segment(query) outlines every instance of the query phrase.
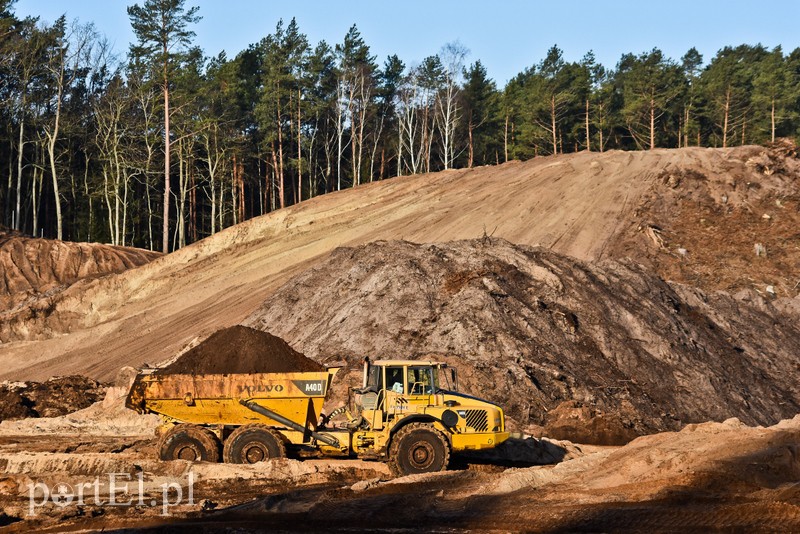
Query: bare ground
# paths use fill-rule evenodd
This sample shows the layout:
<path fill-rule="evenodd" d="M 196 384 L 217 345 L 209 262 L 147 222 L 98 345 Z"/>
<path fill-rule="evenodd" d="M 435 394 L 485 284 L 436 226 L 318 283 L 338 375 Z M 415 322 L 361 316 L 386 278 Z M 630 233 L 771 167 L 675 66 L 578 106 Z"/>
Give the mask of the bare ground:
<path fill-rule="evenodd" d="M 44 313 L 59 293 L 79 280 L 96 278 L 108 274 L 120 273 L 132 268 L 145 264 L 160 256 L 160 253 L 127 247 L 113 246 L 96 243 L 74 243 L 47 239 L 28 237 L 11 231 L 7 232 L 0 230 L 0 269 L 2 273 L 0 280 L 0 310 L 26 312 L 33 314 Z"/>
<path fill-rule="evenodd" d="M 113 413 L 104 417 L 97 410 L 71 416 L 73 420 L 83 419 L 88 426 L 69 431 L 65 418 L 0 424 L 0 516 L 8 532 L 112 530 L 203 532 L 258 531 L 262 532 L 401 531 L 456 532 L 590 532 L 605 531 L 700 532 L 719 531 L 786 532 L 800 530 L 800 453 L 800 416 L 769 427 L 749 427 L 736 420 L 687 426 L 681 431 L 641 437 L 622 447 L 590 447 L 552 441 L 570 449 L 570 453 L 551 465 L 508 468 L 500 464 L 463 463 L 456 471 L 391 479 L 384 464 L 351 460 L 278 460 L 252 466 L 153 461 L 152 422 L 135 415 L 128 416 L 129 434 L 118 431 L 113 439 L 102 431 L 123 423 Z M 38 505 L 30 515 L 28 484 L 39 483 L 55 488 L 58 482 L 73 486 L 108 472 L 119 473 L 121 485 L 126 473 L 134 483 L 142 473 L 144 505 L 110 506 L 107 482 L 99 495 L 99 506 L 90 495 L 82 506 Z M 193 503 L 170 507 L 168 516 L 161 516 L 161 484 L 183 480 L 184 492 L 189 471 L 195 478 Z M 40 436 L 18 436 L 22 426 L 39 421 Z M 133 491 L 116 493 L 117 502 L 139 496 Z M 116 402 L 113 391 L 105 405 L 107 411 Z"/>
<path fill-rule="evenodd" d="M 240 323 L 283 282 L 339 246 L 356 245 L 379 239 L 405 239 L 416 242 L 433 242 L 493 235 L 524 245 L 539 245 L 585 260 L 626 256 L 656 267 L 657 272 L 680 281 L 690 276 L 711 288 L 760 290 L 768 299 L 767 285 L 772 285 L 777 298 L 796 308 L 799 247 L 791 229 L 796 229 L 797 159 L 758 146 L 724 150 L 695 148 L 638 152 L 581 153 L 488 167 L 400 178 L 320 197 L 228 229 L 212 237 L 126 273 L 77 282 L 46 302 L 45 313 L 32 314 L 35 304 L 0 314 L 0 339 L 6 340 L 0 359 L 0 378 L 39 379 L 80 371 L 98 379 L 111 379 L 120 366 L 159 362 L 219 328 Z M 696 214 L 705 206 L 727 206 L 711 215 L 719 236 L 711 240 L 697 217 L 677 217 L 676 205 Z M 762 225 L 755 236 L 733 240 L 735 217 L 749 216 L 751 208 Z M 724 265 L 701 252 L 711 242 L 721 245 L 733 241 L 730 252 L 741 264 Z M 769 221 L 751 205 L 764 201 L 775 206 Z M 755 256 L 753 238 L 764 244 L 768 256 Z M 668 178 L 702 173 L 704 180 Z M 649 229 L 651 224 L 662 229 L 660 242 Z M 696 272 L 713 272 L 717 278 L 692 275 Z M 695 191 L 706 200 L 697 205 Z"/>

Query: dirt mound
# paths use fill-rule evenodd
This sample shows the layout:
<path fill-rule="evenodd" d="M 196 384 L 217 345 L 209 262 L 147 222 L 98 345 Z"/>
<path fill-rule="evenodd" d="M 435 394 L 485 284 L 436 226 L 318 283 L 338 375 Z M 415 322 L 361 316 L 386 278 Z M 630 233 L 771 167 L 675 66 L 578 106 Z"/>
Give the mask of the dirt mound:
<path fill-rule="evenodd" d="M 324 370 L 324 367 L 294 350 L 283 340 L 269 333 L 240 325 L 236 325 L 216 332 L 198 345 L 190 349 L 169 365 L 155 372 L 159 374 L 216 374 L 308 372 Z"/>
<path fill-rule="evenodd" d="M 706 293 L 661 280 L 633 262 L 589 264 L 544 249 L 520 246 L 493 238 L 426 245 L 398 242 L 383 242 L 336 250 L 329 259 L 290 280 L 247 320 L 248 325 L 273 331 L 319 362 L 346 356 L 351 365 L 351 379 L 357 382 L 361 358 L 436 358 L 459 366 L 461 388 L 502 404 L 522 429 L 535 424 L 553 430 L 560 438 L 619 443 L 641 434 L 681 427 L 687 423 L 738 417 L 749 424 L 770 424 L 800 412 L 800 392 L 794 378 L 800 366 L 800 332 L 795 321 L 785 320 L 766 302 L 764 311 L 721 293 Z M 578 404 L 558 407 L 567 400 Z"/>
<path fill-rule="evenodd" d="M 0 310 L 9 310 L 27 301 L 50 298 L 78 280 L 100 276 L 111 273 L 119 273 L 149 262 L 162 254 L 138 249 L 91 243 L 75 243 L 46 239 L 26 237 L 14 232 L 0 232 L 0 271 L 4 272 L 0 280 Z M 32 311 L 45 312 L 48 306 L 45 302 L 39 302 L 33 306 Z"/>
<path fill-rule="evenodd" d="M 102 399 L 105 394 L 105 387 L 96 381 L 83 376 L 69 376 L 67 377 L 55 377 L 45 382 L 17 383 L 8 383 L 0 384 L 0 421 L 33 417 L 57 417 L 83 409 Z"/>
<path fill-rule="evenodd" d="M 630 257 L 651 268 L 663 278 L 706 289 L 721 289 L 732 293 L 742 290 L 756 291 L 768 299 L 796 297 L 800 288 L 800 229 L 800 161 L 797 157 L 797 147 L 790 141 L 783 140 L 766 147 L 743 147 L 722 152 L 723 158 L 712 168 L 697 160 L 677 161 L 662 168 L 651 188 L 641 198 L 620 239 L 611 243 L 606 253 L 611 257 Z"/>
<path fill-rule="evenodd" d="M 439 242 L 491 235 L 524 245 L 538 245 L 584 260 L 633 257 L 667 279 L 689 282 L 700 287 L 760 291 L 765 299 L 772 299 L 766 287 L 770 284 L 778 299 L 797 297 L 800 259 L 793 196 L 798 194 L 797 159 L 761 146 L 730 149 L 692 148 L 635 152 L 577 153 L 494 166 L 391 179 L 316 198 L 238 225 L 140 268 L 96 280 L 77 282 L 58 295 L 0 314 L 0 340 L 7 341 L 0 352 L 0 379 L 39 379 L 78 372 L 103 380 L 113 378 L 120 366 L 159 362 L 171 356 L 195 338 L 241 322 L 290 277 L 342 246 L 354 246 L 380 239 L 406 239 L 418 242 Z M 697 211 L 705 206 L 720 208 L 709 217 Z M 739 235 L 737 228 L 745 223 L 756 233 Z M 757 242 L 766 249 L 766 256 L 754 254 Z"/>

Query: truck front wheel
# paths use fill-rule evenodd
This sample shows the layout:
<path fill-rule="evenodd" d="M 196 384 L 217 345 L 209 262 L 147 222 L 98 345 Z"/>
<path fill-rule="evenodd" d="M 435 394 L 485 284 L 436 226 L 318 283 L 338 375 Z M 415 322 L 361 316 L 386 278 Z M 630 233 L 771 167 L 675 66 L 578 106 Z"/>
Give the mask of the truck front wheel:
<path fill-rule="evenodd" d="M 443 471 L 447 468 L 450 452 L 450 446 L 445 436 L 431 425 L 422 423 L 411 423 L 399 430 L 392 440 L 389 450 L 389 466 L 394 476 L 403 476 L 413 474 Z"/>
<path fill-rule="evenodd" d="M 208 429 L 190 424 L 178 424 L 162 435 L 158 443 L 160 459 L 165 461 L 180 460 L 218 462 L 220 458 L 220 443 L 216 436 Z"/>
<path fill-rule="evenodd" d="M 265 425 L 259 424 L 249 424 L 238 428 L 225 440 L 223 454 L 225 463 L 250 464 L 275 458 L 286 457 L 286 451 L 284 442 L 279 434 Z"/>

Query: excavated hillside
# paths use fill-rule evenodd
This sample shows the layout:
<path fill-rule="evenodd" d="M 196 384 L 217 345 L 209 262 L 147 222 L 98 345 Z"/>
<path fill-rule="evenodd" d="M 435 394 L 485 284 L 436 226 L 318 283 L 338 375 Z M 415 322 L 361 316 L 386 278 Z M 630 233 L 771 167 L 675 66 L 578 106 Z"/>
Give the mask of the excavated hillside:
<path fill-rule="evenodd" d="M 396 240 L 336 250 L 327 260 L 286 282 L 245 323 L 275 333 L 318 362 L 346 358 L 357 381 L 363 356 L 383 359 L 432 357 L 457 365 L 462 389 L 500 403 L 523 429 L 530 424 L 545 426 L 547 436 L 587 443 L 620 444 L 642 434 L 678 429 L 689 423 L 737 417 L 748 424 L 773 424 L 800 412 L 800 390 L 795 379 L 800 368 L 800 329 L 794 320 L 779 320 L 775 309 L 764 311 L 720 293 L 708 293 L 662 280 L 631 261 L 604 260 L 598 264 L 582 262 L 540 247 L 518 246 L 499 239 L 484 239 L 420 245 Z"/>
<path fill-rule="evenodd" d="M 23 317 L 27 313 L 44 313 L 59 293 L 78 280 L 94 278 L 108 274 L 115 274 L 148 263 L 162 254 L 133 248 L 91 243 L 75 243 L 46 239 L 27 237 L 17 233 L 0 231 L 0 310 L 14 312 L 19 310 Z"/>
<path fill-rule="evenodd" d="M 355 246 L 381 239 L 404 239 L 416 242 L 440 242 L 489 235 L 524 245 L 539 245 L 582 260 L 631 257 L 670 280 L 690 282 L 703 288 L 745 291 L 754 302 L 761 295 L 781 301 L 786 309 L 796 309 L 800 266 L 798 194 L 798 161 L 794 153 L 784 148 L 743 147 L 725 150 L 693 148 L 639 152 L 578 153 L 485 167 L 398 178 L 328 195 L 244 223 L 143 266 L 121 274 L 81 280 L 54 295 L 0 313 L 0 379 L 38 379 L 81 372 L 98 379 L 110 380 L 121 366 L 160 362 L 213 331 L 241 322 L 287 279 L 317 262 L 339 246 Z"/>

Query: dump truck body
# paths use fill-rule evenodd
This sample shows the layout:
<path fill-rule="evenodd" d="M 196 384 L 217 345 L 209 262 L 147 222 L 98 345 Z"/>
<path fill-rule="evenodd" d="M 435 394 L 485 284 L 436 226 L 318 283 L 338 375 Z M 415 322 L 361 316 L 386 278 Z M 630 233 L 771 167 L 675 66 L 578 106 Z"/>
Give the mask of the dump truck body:
<path fill-rule="evenodd" d="M 332 380 L 339 368 L 333 368 L 319 372 L 200 375 L 140 373 L 136 378 L 126 401 L 126 406 L 142 413 L 153 413 L 161 415 L 166 427 L 181 423 L 200 425 L 214 428 L 220 440 L 224 439 L 224 428 L 260 423 L 275 427 L 290 443 L 299 444 L 309 442 L 319 417 Z M 279 421 L 254 411 L 252 406 L 261 406 L 289 421 Z M 292 427 L 291 423 L 305 430 L 301 431 Z"/>

